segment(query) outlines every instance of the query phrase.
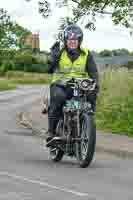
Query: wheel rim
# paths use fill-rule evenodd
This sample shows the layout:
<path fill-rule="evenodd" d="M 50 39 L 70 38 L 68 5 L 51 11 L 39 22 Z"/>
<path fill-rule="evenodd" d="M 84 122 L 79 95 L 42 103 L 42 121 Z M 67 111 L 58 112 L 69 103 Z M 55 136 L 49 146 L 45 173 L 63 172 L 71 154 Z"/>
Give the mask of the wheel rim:
<path fill-rule="evenodd" d="M 85 120 L 82 121 L 81 134 L 81 154 L 83 161 L 86 157 L 88 149 L 88 145 L 90 145 L 88 143 L 89 139 L 89 135 L 87 131 L 88 129 L 87 128 L 87 124 Z"/>

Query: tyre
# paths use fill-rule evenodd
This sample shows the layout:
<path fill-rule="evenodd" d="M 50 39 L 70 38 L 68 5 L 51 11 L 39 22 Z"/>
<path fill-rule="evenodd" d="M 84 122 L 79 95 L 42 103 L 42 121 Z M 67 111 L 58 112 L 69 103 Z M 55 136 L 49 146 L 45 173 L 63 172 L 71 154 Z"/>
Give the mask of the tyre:
<path fill-rule="evenodd" d="M 50 147 L 49 151 L 50 159 L 55 162 L 58 162 L 62 160 L 64 154 L 64 150 L 63 152 L 59 147 Z M 57 125 L 56 131 L 59 136 L 61 136 L 61 135 L 63 131 L 63 120 L 60 119 Z"/>
<path fill-rule="evenodd" d="M 80 142 L 76 143 L 76 155 L 79 162 L 80 167 L 84 168 L 89 166 L 91 163 L 93 159 L 95 151 L 96 139 L 96 129 L 94 121 L 94 119 L 93 115 L 88 115 L 87 113 L 83 113 L 80 118 L 80 134 L 81 138 Z"/>

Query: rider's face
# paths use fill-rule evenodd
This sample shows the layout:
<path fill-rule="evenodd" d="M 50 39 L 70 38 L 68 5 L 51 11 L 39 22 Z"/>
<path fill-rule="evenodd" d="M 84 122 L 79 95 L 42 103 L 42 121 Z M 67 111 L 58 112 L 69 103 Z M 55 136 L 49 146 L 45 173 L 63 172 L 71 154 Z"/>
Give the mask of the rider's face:
<path fill-rule="evenodd" d="M 78 40 L 67 40 L 67 48 L 72 49 L 77 49 L 78 47 Z"/>

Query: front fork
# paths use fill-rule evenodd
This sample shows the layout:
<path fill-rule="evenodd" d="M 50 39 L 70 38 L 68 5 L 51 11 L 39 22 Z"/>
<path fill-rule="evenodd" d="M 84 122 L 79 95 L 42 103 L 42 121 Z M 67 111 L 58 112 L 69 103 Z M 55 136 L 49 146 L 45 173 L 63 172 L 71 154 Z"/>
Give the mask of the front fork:
<path fill-rule="evenodd" d="M 70 117 L 68 113 L 65 113 L 64 118 L 64 134 L 66 138 L 65 152 L 68 153 L 70 152 L 70 146 L 71 138 L 71 134 L 72 130 L 71 129 L 71 115 Z"/>
<path fill-rule="evenodd" d="M 80 113 L 78 109 L 77 114 L 77 137 L 80 138 Z"/>

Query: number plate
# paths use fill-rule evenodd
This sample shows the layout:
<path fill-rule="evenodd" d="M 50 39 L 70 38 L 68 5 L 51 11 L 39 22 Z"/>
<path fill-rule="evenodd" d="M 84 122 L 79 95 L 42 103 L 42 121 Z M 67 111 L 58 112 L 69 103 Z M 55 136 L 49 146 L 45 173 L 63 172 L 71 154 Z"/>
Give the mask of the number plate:
<path fill-rule="evenodd" d="M 80 102 L 75 100 L 70 100 L 66 101 L 65 107 L 71 109 L 79 109 L 80 107 Z"/>

